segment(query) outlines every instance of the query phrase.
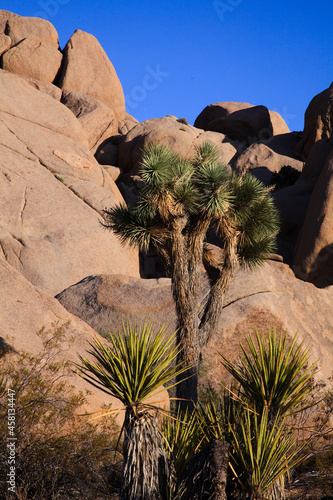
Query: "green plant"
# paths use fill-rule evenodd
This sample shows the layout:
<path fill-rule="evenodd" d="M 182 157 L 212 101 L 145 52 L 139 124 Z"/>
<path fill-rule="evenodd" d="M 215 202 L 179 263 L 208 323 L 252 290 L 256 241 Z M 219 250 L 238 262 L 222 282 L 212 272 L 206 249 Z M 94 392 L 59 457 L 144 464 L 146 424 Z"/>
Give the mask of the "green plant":
<path fill-rule="evenodd" d="M 54 175 L 56 179 L 62 183 L 64 183 L 64 181 L 63 177 L 59 176 L 61 175 L 56 174 Z"/>
<path fill-rule="evenodd" d="M 238 177 L 218 161 L 218 152 L 213 145 L 206 143 L 198 147 L 196 156 L 191 160 L 184 159 L 164 146 L 149 144 L 143 151 L 140 173 L 143 183 L 136 203 L 130 206 L 120 205 L 105 211 L 105 226 L 113 230 L 121 239 L 144 250 L 153 249 L 161 256 L 170 271 L 178 321 L 179 363 L 184 363 L 188 368 L 186 380 L 177 387 L 178 398 L 197 400 L 197 376 L 201 349 L 208 339 L 211 332 L 216 326 L 222 310 L 223 296 L 237 267 L 241 265 L 252 267 L 261 264 L 274 248 L 275 238 L 278 228 L 278 215 L 268 191 L 263 184 L 249 174 Z M 200 302 L 200 285 L 202 274 L 203 263 L 209 276 L 210 291 L 204 303 Z M 214 251 L 206 242 L 207 232 L 212 227 L 221 239 L 221 248 L 215 247 Z"/>
<path fill-rule="evenodd" d="M 284 478 L 286 473 L 308 457 L 308 440 L 299 441 L 295 416 L 315 405 L 313 377 L 316 371 L 315 364 L 306 367 L 309 357 L 309 347 L 305 348 L 303 344 L 297 345 L 297 334 L 289 343 L 285 332 L 277 336 L 274 330 L 269 332 L 267 338 L 255 331 L 254 339 L 248 336 L 246 348 L 241 345 L 241 356 L 235 364 L 222 357 L 224 366 L 233 377 L 233 384 L 220 394 L 210 389 L 203 397 L 196 409 L 194 426 L 196 430 L 194 437 L 190 432 L 183 431 L 188 438 L 183 457 L 177 458 L 183 469 L 189 458 L 187 450 L 202 451 L 210 443 L 216 440 L 226 441 L 229 445 L 229 465 L 227 485 L 227 499 L 275 500 L 284 498 Z M 205 481 L 204 471 L 198 471 L 195 480 Z"/>
<path fill-rule="evenodd" d="M 175 333 L 167 339 L 165 327 L 161 327 L 154 337 L 152 331 L 152 325 L 144 323 L 140 328 L 123 325 L 123 331 L 110 333 L 111 348 L 106 346 L 96 338 L 91 346 L 90 354 L 97 360 L 96 364 L 84 358 L 80 357 L 83 366 L 77 366 L 83 378 L 103 391 L 117 398 L 123 403 L 125 412 L 123 450 L 124 463 L 122 479 L 121 498 L 125 500 L 165 498 L 172 487 L 169 483 L 171 476 L 166 452 L 164 446 L 164 439 L 159 429 L 157 417 L 161 409 L 156 404 L 161 402 L 157 397 L 162 385 L 170 388 L 170 381 L 185 369 L 174 363 L 179 350 L 175 343 Z M 153 396 L 153 401 L 147 400 Z"/>
<path fill-rule="evenodd" d="M 82 199 L 82 197 L 79 192 L 74 189 L 75 188 L 70 187 L 69 189 L 79 198 Z"/>
<path fill-rule="evenodd" d="M 169 460 L 173 465 L 176 477 L 179 478 L 187 462 L 201 447 L 203 435 L 198 416 L 196 411 L 191 412 L 187 409 L 183 413 L 179 406 L 171 418 L 164 418 L 162 426 L 162 432 L 166 439 L 166 449 L 169 456 Z"/>
<path fill-rule="evenodd" d="M 278 412 L 281 417 L 288 417 L 306 409 L 316 403 L 309 399 L 314 389 L 313 378 L 316 372 L 316 362 L 306 368 L 309 361 L 309 347 L 304 348 L 303 342 L 296 347 L 298 338 L 296 333 L 289 346 L 287 332 L 281 333 L 277 339 L 275 330 L 269 330 L 267 339 L 255 329 L 255 343 L 252 337 L 247 337 L 247 349 L 240 343 L 242 353 L 237 364 L 230 363 L 222 354 L 223 365 L 240 385 L 241 395 L 243 401 L 255 406 L 260 413 L 267 408 L 270 421 L 274 421 Z"/>
<path fill-rule="evenodd" d="M 313 391 L 313 378 L 316 372 L 315 363 L 306 368 L 309 360 L 309 347 L 304 348 L 303 342 L 297 346 L 297 333 L 288 347 L 287 332 L 277 336 L 275 330 L 269 331 L 267 339 L 255 330 L 255 342 L 252 337 L 247 337 L 247 349 L 240 345 L 242 353 L 237 364 L 231 363 L 222 356 L 224 366 L 239 384 L 239 398 L 244 408 L 239 426 L 233 427 L 231 444 L 234 451 L 231 457 L 235 467 L 235 473 L 242 488 L 251 493 L 250 498 L 284 499 L 284 474 L 300 461 L 306 458 L 304 451 L 305 443 L 297 444 L 296 435 L 292 433 L 291 418 L 316 403 L 311 398 Z"/>

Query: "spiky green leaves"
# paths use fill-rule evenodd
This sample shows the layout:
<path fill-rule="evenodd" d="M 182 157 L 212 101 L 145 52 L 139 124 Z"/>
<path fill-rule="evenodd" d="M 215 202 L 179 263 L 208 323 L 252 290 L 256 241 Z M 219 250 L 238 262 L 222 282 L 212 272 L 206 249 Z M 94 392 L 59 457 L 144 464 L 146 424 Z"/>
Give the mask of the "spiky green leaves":
<path fill-rule="evenodd" d="M 150 188 L 151 194 L 155 194 L 165 188 L 172 176 L 172 170 L 179 160 L 179 157 L 171 150 L 158 144 L 149 143 L 143 151 L 140 172 L 139 172 L 146 186 Z"/>
<path fill-rule="evenodd" d="M 270 425 L 268 408 L 264 408 L 259 415 L 254 407 L 254 411 L 245 408 L 240 416 L 239 425 L 231 427 L 229 440 L 233 451 L 230 455 L 231 465 L 238 480 L 244 490 L 252 493 L 251 498 L 272 498 L 267 493 L 280 478 L 301 460 L 300 452 L 304 446 L 296 446 L 295 438 L 288 432 L 288 428 L 283 420 L 276 419 Z"/>
<path fill-rule="evenodd" d="M 295 435 L 295 421 L 290 419 L 294 414 L 305 409 L 314 404 L 312 396 L 315 365 L 308 366 L 309 356 L 309 348 L 304 348 L 304 344 L 297 345 L 297 334 L 288 344 L 287 333 L 281 333 L 278 337 L 274 331 L 268 333 L 268 338 L 255 332 L 255 338 L 248 337 L 246 348 L 241 345 L 241 355 L 239 363 L 231 363 L 222 356 L 224 366 L 234 378 L 234 385 L 224 391 L 221 398 L 210 391 L 206 402 L 197 408 L 197 416 L 201 433 L 201 443 L 214 439 L 226 440 L 229 444 L 229 463 L 233 480 L 247 494 L 246 498 L 270 499 L 277 498 L 273 492 L 275 488 L 283 488 L 283 475 L 307 456 L 304 449 L 307 442 L 299 443 Z"/>
<path fill-rule="evenodd" d="M 275 249 L 275 239 L 279 223 L 279 218 L 268 189 L 259 181 L 249 174 L 238 178 L 230 169 L 218 161 L 218 151 L 211 143 L 205 143 L 197 148 L 196 156 L 191 160 L 185 160 L 161 144 L 149 144 L 143 151 L 140 173 L 143 183 L 136 203 L 130 207 L 118 206 L 105 211 L 105 225 L 115 231 L 122 240 L 146 250 L 152 245 L 157 248 L 164 246 L 168 239 L 172 237 L 172 229 L 176 218 L 183 218 L 183 234 L 190 242 L 190 236 L 198 220 L 205 220 L 207 229 L 212 222 L 222 239 L 236 236 L 236 248 L 240 264 L 244 264 L 252 267 L 261 263 Z"/>
<path fill-rule="evenodd" d="M 261 411 L 264 407 L 268 408 L 270 415 L 274 416 L 278 411 L 281 416 L 287 416 L 305 409 L 309 404 L 309 396 L 312 392 L 313 378 L 316 372 L 316 365 L 312 364 L 307 367 L 309 360 L 309 348 L 304 348 L 302 343 L 296 348 L 297 333 L 289 346 L 287 340 L 287 333 L 281 333 L 278 338 L 274 330 L 268 332 L 268 339 L 266 344 L 265 338 L 255 330 L 255 342 L 251 337 L 247 337 L 247 349 L 241 345 L 242 353 L 238 365 L 233 364 L 222 356 L 224 366 L 240 384 L 242 389 L 242 396 L 244 400 L 249 399 L 254 402 L 257 408 Z"/>
<path fill-rule="evenodd" d="M 200 202 L 197 209 L 201 212 L 202 216 L 213 218 L 218 218 L 225 215 L 230 207 L 232 199 L 232 193 L 229 182 L 230 180 L 230 175 L 228 170 L 224 165 L 217 163 L 205 162 L 198 165 L 195 173 L 194 180 Z"/>
<path fill-rule="evenodd" d="M 132 207 L 127 207 L 124 205 L 120 205 L 109 208 L 111 209 L 104 212 L 105 227 L 112 229 L 119 237 L 123 245 L 127 242 L 132 246 L 138 246 L 143 249 L 147 250 L 154 243 L 159 244 L 158 238 L 155 242 L 151 228 L 154 218 L 154 214 L 149 212 L 149 204 L 144 214 L 141 211 Z"/>
<path fill-rule="evenodd" d="M 110 333 L 111 347 L 104 345 L 99 339 L 95 338 L 92 344 L 90 354 L 95 358 L 96 364 L 80 356 L 83 366 L 77 366 L 83 378 L 99 389 L 119 399 L 127 407 L 142 404 L 159 388 L 166 385 L 179 374 L 185 371 L 184 367 L 174 363 L 180 350 L 175 344 L 175 333 L 167 339 L 165 327 L 161 327 L 153 337 L 151 324 L 143 324 L 140 328 L 123 325 L 123 331 Z"/>
<path fill-rule="evenodd" d="M 240 177 L 233 175 L 231 181 L 234 202 L 231 217 L 239 232 L 238 247 L 238 252 L 240 264 L 247 266 L 251 268 L 261 264 L 276 247 L 276 235 L 279 229 L 279 215 L 269 191 L 261 182 L 250 174 L 246 174 Z"/>

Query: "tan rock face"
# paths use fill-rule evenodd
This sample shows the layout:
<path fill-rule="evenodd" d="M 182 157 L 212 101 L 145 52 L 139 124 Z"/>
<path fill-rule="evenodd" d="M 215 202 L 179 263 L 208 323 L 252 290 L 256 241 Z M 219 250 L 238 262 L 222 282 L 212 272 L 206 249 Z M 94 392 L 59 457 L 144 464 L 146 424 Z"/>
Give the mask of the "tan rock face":
<path fill-rule="evenodd" d="M 333 286 L 323 290 L 317 289 L 314 285 L 297 280 L 287 265 L 269 260 L 264 266 L 252 272 L 239 270 L 233 280 L 224 300 L 224 307 L 219 324 L 202 353 L 200 384 L 205 385 L 209 382 L 218 386 L 224 374 L 220 360 L 219 352 L 234 361 L 239 353 L 239 343 L 244 342 L 246 334 L 253 333 L 254 327 L 267 334 L 269 327 L 276 326 L 278 333 L 280 329 L 287 330 L 292 337 L 298 329 L 299 339 L 311 344 L 312 361 L 319 360 L 320 371 L 319 378 L 328 379 L 332 372 L 333 352 L 333 314 L 331 305 L 333 298 Z M 168 324 L 170 333 L 176 328 L 176 316 L 169 278 L 144 280 L 119 276 L 91 276 L 56 296 L 65 308 L 97 329 L 106 331 L 121 324 L 121 319 L 137 319 L 138 323 L 148 317 L 158 328 L 162 322 Z M 206 293 L 204 285 L 202 294 Z"/>
<path fill-rule="evenodd" d="M 56 46 L 57 49 L 59 41 L 57 32 L 53 25 L 48 21 L 40 18 L 32 17 L 23 17 L 15 15 L 9 17 L 6 26 L 6 34 L 9 35 L 12 41 L 12 45 L 15 45 L 24 39 L 32 35 L 35 36 L 41 40 Z"/>
<path fill-rule="evenodd" d="M 295 149 L 295 152 L 304 159 L 307 158 L 314 144 L 321 139 L 329 140 L 332 136 L 333 126 L 333 83 L 330 87 L 319 94 L 312 99 L 305 113 L 304 128 L 302 138 Z"/>
<path fill-rule="evenodd" d="M 56 86 L 50 83 L 41 81 L 37 79 L 30 77 L 22 75 L 18 75 L 32 86 L 35 89 L 41 91 L 41 92 L 46 94 L 58 101 L 60 101 L 62 95 L 62 91 Z"/>
<path fill-rule="evenodd" d="M 136 120 L 136 122 L 132 120 L 119 120 L 118 123 L 118 133 L 122 135 L 126 135 L 138 122 Z"/>
<path fill-rule="evenodd" d="M 293 267 L 296 275 L 302 279 L 309 281 L 320 287 L 324 287 L 333 285 L 333 180 L 333 153 L 331 152 L 315 185 L 308 208 L 306 216 L 297 247 Z"/>
<path fill-rule="evenodd" d="M 40 92 L 36 93 L 34 89 L 19 76 L 0 70 L 0 82 L 1 86 L 0 101 L 0 109 L 7 114 L 18 118 L 26 122 L 26 128 L 28 123 L 37 124 L 44 128 L 54 132 L 62 134 L 80 143 L 84 146 L 88 145 L 85 133 L 81 125 L 78 121 L 68 109 L 60 103 L 52 102 L 49 97 Z M 37 144 L 42 142 L 40 139 Z"/>
<path fill-rule="evenodd" d="M 72 315 L 61 306 L 57 300 L 35 287 L 10 265 L 0 258 L 0 278 L 1 282 L 0 293 L 0 337 L 7 343 L 19 351 L 23 350 L 33 354 L 38 354 L 42 349 L 43 339 L 38 333 L 44 325 L 46 331 L 54 332 L 57 327 L 67 325 L 64 331 L 65 337 L 62 341 L 57 360 L 79 362 L 78 354 L 89 358 L 87 351 L 94 336 L 99 336 L 92 328 L 78 318 Z M 118 408 L 122 406 L 121 402 L 96 389 L 76 374 L 71 377 L 67 377 L 67 381 L 75 386 L 77 391 L 91 391 L 85 409 L 90 412 L 99 410 L 104 403 L 112 403 L 112 408 Z"/>
<path fill-rule="evenodd" d="M 67 107 L 41 92 L 33 89 L 30 85 L 15 75 L 0 71 L 0 149 L 1 153 L 0 168 L 0 256 L 16 268 L 32 283 L 53 295 L 91 273 L 115 272 L 139 276 L 138 252 L 123 247 L 115 236 L 101 227 L 100 222 L 103 209 L 121 201 L 123 197 L 109 175 L 96 161 L 85 145 L 87 141 L 82 127 L 74 115 Z"/>
<path fill-rule="evenodd" d="M 221 353 L 231 359 L 235 359 L 239 353 L 239 342 L 244 342 L 246 335 L 253 333 L 255 327 L 261 332 L 266 333 L 269 327 L 276 327 L 276 331 L 287 330 L 291 337 L 298 331 L 299 342 L 304 341 L 306 346 L 310 343 L 311 361 L 318 361 L 319 372 L 318 379 L 328 380 L 332 373 L 333 349 L 333 339 L 332 335 L 333 319 L 332 309 L 330 305 L 333 297 L 333 287 L 323 290 L 319 290 L 312 285 L 296 279 L 288 266 L 274 262 L 269 262 L 262 267 L 253 272 L 240 272 L 233 281 L 225 301 L 224 310 L 219 327 L 219 333 L 213 336 L 205 348 L 203 356 L 204 360 L 202 370 L 206 381 L 212 380 L 216 384 L 224 372 L 217 353 Z"/>
<path fill-rule="evenodd" d="M 166 278 L 154 279 L 140 279 L 117 275 L 100 275 L 96 276 L 90 276 L 60 293 L 56 297 L 65 308 L 82 319 L 97 330 L 107 332 L 111 329 L 120 329 L 122 320 L 140 323 L 146 319 L 153 320 L 157 329 L 163 324 L 169 324 L 171 330 L 176 329 L 176 313 L 170 285 L 170 279 Z"/>
<path fill-rule="evenodd" d="M 290 155 L 280 154 L 275 150 L 270 147 L 271 145 L 270 141 L 267 141 L 267 144 L 261 143 L 256 143 L 249 146 L 236 160 L 233 164 L 234 169 L 240 174 L 245 172 L 250 171 L 256 175 L 254 171 L 256 169 L 264 169 L 271 173 L 275 172 L 279 172 L 282 167 L 288 165 L 301 172 L 303 167 L 303 162 L 296 159 L 292 153 L 292 149 Z M 275 137 L 281 137 L 280 135 Z"/>
<path fill-rule="evenodd" d="M 60 67 L 62 59 L 62 54 L 54 44 L 44 41 L 36 35 L 29 35 L 24 39 L 7 51 L 2 58 L 2 68 L 10 72 L 31 77 L 43 81 L 51 83 L 54 81 Z"/>
<path fill-rule="evenodd" d="M 179 154 L 184 157 L 190 157 L 194 155 L 196 146 L 205 142 L 211 142 L 216 145 L 220 153 L 220 160 L 227 165 L 236 152 L 236 145 L 222 134 L 211 132 L 206 132 L 186 124 L 171 115 L 167 117 L 156 119 L 151 119 L 138 124 L 129 131 L 125 139 L 120 145 L 118 157 L 118 166 L 125 172 L 134 171 L 138 169 L 138 165 L 141 158 L 141 149 L 151 142 L 164 144 Z"/>
<path fill-rule="evenodd" d="M 209 105 L 202 111 L 196 119 L 194 125 L 195 127 L 222 133 L 233 139 L 249 144 L 259 140 L 265 140 L 275 135 L 289 133 L 290 131 L 286 123 L 278 113 L 270 111 L 264 106 L 254 106 L 248 103 L 226 102 L 222 102 Z"/>
<path fill-rule="evenodd" d="M 72 36 L 68 42 L 63 52 L 64 56 L 62 70 L 59 79 L 58 84 L 62 89 L 73 90 L 86 94 L 100 101 L 110 108 L 118 119 L 124 119 L 125 115 L 125 102 L 122 87 L 114 68 L 103 49 L 97 40 L 93 35 L 77 30 Z"/>
<path fill-rule="evenodd" d="M 11 47 L 11 40 L 9 36 L 2 34 L 0 34 L 0 56 L 5 52 Z"/>
<path fill-rule="evenodd" d="M 74 91 L 69 91 L 63 90 L 61 102 L 68 107 L 78 119 L 85 131 L 88 139 L 89 148 L 93 154 L 95 153 L 101 143 L 113 135 L 117 134 L 118 126 L 118 122 L 112 110 L 101 102 L 85 94 Z"/>
<path fill-rule="evenodd" d="M 19 18 L 20 16 L 9 11 L 4 10 L 0 10 L 0 33 L 5 33 L 5 31 L 7 23 L 8 20 L 11 19 Z"/>

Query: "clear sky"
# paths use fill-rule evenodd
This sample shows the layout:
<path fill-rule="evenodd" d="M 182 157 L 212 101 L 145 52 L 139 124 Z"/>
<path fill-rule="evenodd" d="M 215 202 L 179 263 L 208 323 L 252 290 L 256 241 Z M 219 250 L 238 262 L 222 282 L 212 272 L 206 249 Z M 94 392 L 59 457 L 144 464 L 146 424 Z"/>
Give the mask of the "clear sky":
<path fill-rule="evenodd" d="M 204 107 L 212 103 L 222 101 L 236 101 L 265 106 L 280 113 L 287 122 L 291 130 L 303 130 L 305 109 L 312 98 L 333 82 L 333 0 L 327 0 L 208 0 L 140 0 L 0 0 L 0 7 L 20 15 L 45 17 L 57 28 L 62 49 L 76 28 L 89 32 L 97 38 L 113 63 L 123 87 L 127 103 L 127 111 L 140 121 L 170 114 L 186 118 L 191 125 Z"/>

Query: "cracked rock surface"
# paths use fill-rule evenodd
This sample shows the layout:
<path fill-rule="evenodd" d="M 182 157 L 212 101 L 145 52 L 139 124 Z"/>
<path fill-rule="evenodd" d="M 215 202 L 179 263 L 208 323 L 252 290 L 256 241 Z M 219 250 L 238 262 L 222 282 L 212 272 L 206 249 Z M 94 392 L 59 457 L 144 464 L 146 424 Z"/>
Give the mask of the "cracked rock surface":
<path fill-rule="evenodd" d="M 123 247 L 115 236 L 102 228 L 100 222 L 103 209 L 121 201 L 122 197 L 114 182 L 104 168 L 98 164 L 88 149 L 85 132 L 75 116 L 68 108 L 51 97 L 35 89 L 21 78 L 13 74 L 0 71 L 0 234 L 0 256 L 22 273 L 30 282 L 53 295 L 90 274 L 116 272 L 139 277 L 139 268 L 137 252 Z"/>
<path fill-rule="evenodd" d="M 331 310 L 333 298 L 333 286 L 318 290 L 314 285 L 298 280 L 288 266 L 280 262 L 268 261 L 264 266 L 253 271 L 238 270 L 225 297 L 224 307 L 218 327 L 214 332 L 202 352 L 201 373 L 201 384 L 205 385 L 209 383 L 218 389 L 224 373 L 219 353 L 234 361 L 239 353 L 239 342 L 244 343 L 245 335 L 254 333 L 254 327 L 267 334 L 269 327 L 276 327 L 278 334 L 281 330 L 287 330 L 291 337 L 299 330 L 299 340 L 311 345 L 312 361 L 318 361 L 319 369 L 318 378 L 327 380 L 332 374 L 333 356 L 333 316 Z M 170 279 L 140 279 L 116 275 L 91 276 L 72 286 L 57 296 L 62 305 L 70 312 L 81 318 L 96 330 L 107 332 L 111 329 L 121 328 L 121 319 L 140 322 L 148 317 L 156 329 L 163 324 L 169 324 L 169 334 L 176 330 L 176 315 L 172 296 Z M 209 289 L 204 285 L 202 291 L 202 300 Z"/>

